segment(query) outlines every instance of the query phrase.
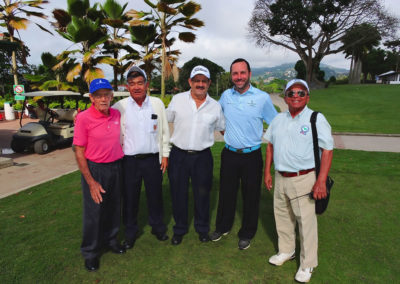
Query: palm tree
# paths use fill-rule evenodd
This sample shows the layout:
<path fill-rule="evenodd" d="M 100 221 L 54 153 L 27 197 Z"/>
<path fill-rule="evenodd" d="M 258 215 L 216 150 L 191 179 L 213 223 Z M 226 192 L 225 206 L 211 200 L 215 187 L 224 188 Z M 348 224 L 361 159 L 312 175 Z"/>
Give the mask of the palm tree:
<path fill-rule="evenodd" d="M 100 6 L 103 13 L 103 17 L 102 22 L 105 26 L 109 35 L 109 39 L 105 43 L 103 47 L 103 54 L 111 54 L 117 62 L 113 67 L 114 83 L 114 89 L 117 90 L 118 82 L 118 74 L 123 74 L 129 65 L 130 64 L 122 64 L 122 60 L 119 60 L 119 55 L 122 50 L 124 50 L 129 54 L 123 58 L 126 59 L 138 59 L 138 52 L 128 45 L 126 43 L 129 39 L 124 36 L 128 33 L 129 26 L 128 23 L 131 19 L 131 18 L 127 16 L 125 10 L 128 3 L 121 5 L 115 0 L 106 0 L 104 4 Z"/>
<path fill-rule="evenodd" d="M 31 9 L 44 9 L 40 6 L 43 4 L 47 4 L 49 1 L 41 0 L 31 0 L 27 1 L 19 0 L 3 0 L 0 4 L 0 25 L 6 28 L 8 32 L 9 39 L 12 43 L 16 42 L 15 33 L 18 34 L 18 30 L 27 29 L 28 25 L 30 22 L 29 17 L 36 17 L 46 19 L 47 17 L 42 13 Z M 18 83 L 16 54 L 14 49 L 12 52 L 12 71 L 14 79 L 14 84 L 17 85 Z M 41 29 L 52 34 L 52 33 L 39 24 L 35 24 Z"/>
<path fill-rule="evenodd" d="M 91 8 L 88 0 L 69 0 L 67 11 L 60 9 L 56 9 L 52 12 L 56 20 L 53 24 L 60 35 L 66 39 L 79 46 L 77 49 L 67 50 L 61 53 L 57 56 L 58 62 L 52 69 L 56 70 L 63 67 L 63 65 L 76 61 L 69 70 L 66 77 L 68 82 L 74 81 L 74 78 L 79 77 L 81 82 L 78 90 L 82 93 L 87 91 L 89 83 L 94 79 L 104 77 L 103 70 L 95 66 L 99 64 L 104 64 L 115 65 L 118 60 L 101 54 L 101 45 L 105 43 L 109 38 L 106 28 L 102 24 L 103 15 L 102 11 L 98 9 L 98 4 L 94 4 Z"/>
<path fill-rule="evenodd" d="M 178 55 L 180 51 L 168 51 L 176 39 L 170 36 L 174 28 L 179 27 L 192 30 L 204 26 L 204 24 L 201 20 L 192 17 L 201 9 L 201 5 L 192 1 L 180 0 L 160 0 L 155 4 L 148 0 L 144 0 L 147 5 L 151 8 L 151 12 L 133 11 L 127 14 L 139 22 L 131 22 L 131 25 L 154 23 L 157 27 L 161 43 L 161 97 L 163 98 L 165 94 L 165 81 L 168 69 L 171 70 L 171 66 L 167 56 L 174 59 L 174 55 Z M 191 32 L 178 32 L 178 38 L 185 42 L 191 43 L 195 41 L 196 35 Z"/>

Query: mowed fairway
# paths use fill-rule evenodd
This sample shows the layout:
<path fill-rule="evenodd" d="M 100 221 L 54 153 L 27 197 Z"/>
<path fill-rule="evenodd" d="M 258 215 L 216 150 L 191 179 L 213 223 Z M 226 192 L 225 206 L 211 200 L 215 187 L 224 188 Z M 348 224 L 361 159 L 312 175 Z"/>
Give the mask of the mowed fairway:
<path fill-rule="evenodd" d="M 299 263 L 299 250 L 295 260 L 277 268 L 267 263 L 268 257 L 276 252 L 277 239 L 273 215 L 272 196 L 263 186 L 260 207 L 259 229 L 248 251 L 237 250 L 237 234 L 242 214 L 240 199 L 233 231 L 217 243 L 200 243 L 193 227 L 193 202 L 190 202 L 190 215 L 191 225 L 189 234 L 184 237 L 182 244 L 176 247 L 171 245 L 169 241 L 161 243 L 150 233 L 151 229 L 147 224 L 146 202 L 144 191 L 140 203 L 140 225 L 142 232 L 134 248 L 123 255 L 107 253 L 102 256 L 99 271 L 94 273 L 85 271 L 80 253 L 82 201 L 79 172 L 76 172 L 0 200 L 0 283 L 292 283 Z M 400 153 L 377 153 L 343 150 L 335 150 L 331 174 L 335 180 L 330 206 L 325 214 L 319 217 L 319 264 L 312 279 L 313 283 L 397 283 L 400 272 L 399 248 L 398 243 L 400 236 L 399 219 L 400 197 Z M 211 199 L 211 223 L 214 228 L 218 197 L 219 171 L 219 154 L 224 144 L 218 142 L 213 148 L 215 164 L 214 173 L 214 186 Z M 170 237 L 173 224 L 168 179 L 164 176 L 165 219 Z"/>
<path fill-rule="evenodd" d="M 320 111 L 326 116 L 332 127 L 332 131 L 340 132 L 375 133 L 396 134 L 400 134 L 400 85 L 392 85 L 372 84 L 370 85 L 332 85 L 325 89 L 316 90 L 312 90 L 309 104 L 310 108 Z"/>

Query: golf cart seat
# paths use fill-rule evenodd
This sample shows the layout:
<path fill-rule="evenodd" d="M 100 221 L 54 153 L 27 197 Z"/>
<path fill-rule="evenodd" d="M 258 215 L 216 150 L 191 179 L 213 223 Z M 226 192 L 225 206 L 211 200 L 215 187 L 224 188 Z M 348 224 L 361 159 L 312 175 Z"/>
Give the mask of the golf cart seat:
<path fill-rule="evenodd" d="M 48 127 L 53 130 L 62 129 L 66 129 L 72 127 L 74 124 L 74 118 L 77 114 L 77 110 L 73 109 L 57 109 L 56 112 L 58 116 L 57 119 L 59 121 L 50 124 Z"/>

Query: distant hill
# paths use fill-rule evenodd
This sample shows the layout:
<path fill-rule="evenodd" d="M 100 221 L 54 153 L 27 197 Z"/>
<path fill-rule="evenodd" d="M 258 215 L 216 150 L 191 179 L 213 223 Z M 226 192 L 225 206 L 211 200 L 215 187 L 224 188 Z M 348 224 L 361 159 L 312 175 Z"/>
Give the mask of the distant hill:
<path fill-rule="evenodd" d="M 286 63 L 281 65 L 273 67 L 252 68 L 252 78 L 262 79 L 266 81 L 270 81 L 276 78 L 281 79 L 288 80 L 292 79 L 296 77 L 297 73 L 294 68 L 295 63 Z M 347 76 L 350 71 L 342 68 L 338 68 L 325 64 L 321 64 L 320 67 L 325 73 L 325 80 L 328 80 L 332 76 L 339 77 L 345 75 Z"/>

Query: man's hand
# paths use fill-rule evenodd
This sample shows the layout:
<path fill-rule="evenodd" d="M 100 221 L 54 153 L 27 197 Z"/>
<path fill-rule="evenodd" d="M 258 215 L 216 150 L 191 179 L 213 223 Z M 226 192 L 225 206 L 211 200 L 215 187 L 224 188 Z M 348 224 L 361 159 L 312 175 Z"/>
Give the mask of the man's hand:
<path fill-rule="evenodd" d="M 160 169 L 161 169 L 163 174 L 164 174 L 168 166 L 168 158 L 166 157 L 162 157 L 161 165 Z"/>
<path fill-rule="evenodd" d="M 266 187 L 268 190 L 269 192 L 272 188 L 272 177 L 270 173 L 269 172 L 265 172 L 264 182 Z"/>
<path fill-rule="evenodd" d="M 312 189 L 313 193 L 314 200 L 323 199 L 327 197 L 326 184 L 325 182 L 320 182 L 322 181 L 317 180 Z"/>
<path fill-rule="evenodd" d="M 96 204 L 100 204 L 103 201 L 101 193 L 105 193 L 106 192 L 98 182 L 94 181 L 90 184 L 89 185 L 90 193 L 92 198 Z"/>

